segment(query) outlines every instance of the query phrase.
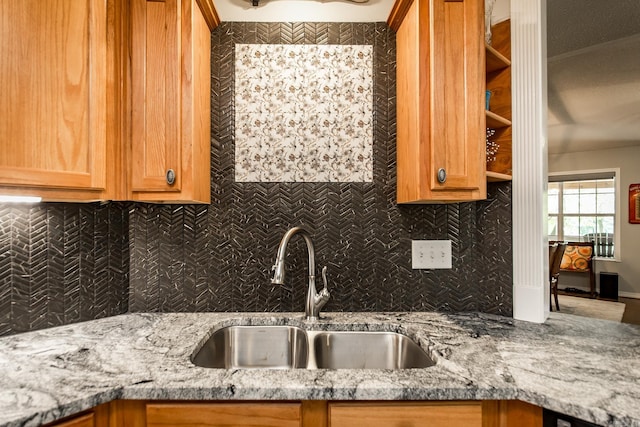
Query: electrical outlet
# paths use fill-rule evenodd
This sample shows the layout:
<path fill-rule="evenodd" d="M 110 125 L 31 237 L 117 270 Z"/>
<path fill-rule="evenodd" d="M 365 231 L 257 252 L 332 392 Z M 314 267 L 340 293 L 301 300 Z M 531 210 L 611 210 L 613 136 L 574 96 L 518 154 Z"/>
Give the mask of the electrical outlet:
<path fill-rule="evenodd" d="M 452 269 L 452 263 L 451 240 L 412 240 L 412 269 Z"/>

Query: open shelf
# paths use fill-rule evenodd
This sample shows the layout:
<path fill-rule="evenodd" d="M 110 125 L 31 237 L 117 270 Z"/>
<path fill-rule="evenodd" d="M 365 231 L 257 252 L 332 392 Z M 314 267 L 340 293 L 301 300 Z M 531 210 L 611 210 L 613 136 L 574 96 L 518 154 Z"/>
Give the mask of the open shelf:
<path fill-rule="evenodd" d="M 486 55 L 486 72 L 488 73 L 509 67 L 511 64 L 510 60 L 491 46 L 485 43 Z"/>
<path fill-rule="evenodd" d="M 487 181 L 490 182 L 496 182 L 511 181 L 512 179 L 512 175 L 495 172 L 489 171 L 486 172 Z"/>
<path fill-rule="evenodd" d="M 486 128 L 496 129 L 511 126 L 511 121 L 497 114 L 487 110 L 485 110 L 486 118 Z"/>
<path fill-rule="evenodd" d="M 503 182 L 512 180 L 512 106 L 511 79 L 511 63 L 509 59 L 511 55 L 510 34 L 510 21 L 508 20 L 492 26 L 492 45 L 485 44 L 486 64 L 486 90 L 491 92 L 490 105 L 490 110 L 485 110 L 486 128 L 494 130 L 488 139 L 487 152 L 486 177 L 488 182 Z"/>

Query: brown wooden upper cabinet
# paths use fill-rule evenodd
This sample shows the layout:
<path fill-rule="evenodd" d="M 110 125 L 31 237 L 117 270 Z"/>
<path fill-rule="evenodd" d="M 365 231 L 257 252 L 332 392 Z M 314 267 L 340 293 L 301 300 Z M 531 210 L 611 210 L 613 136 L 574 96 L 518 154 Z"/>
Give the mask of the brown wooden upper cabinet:
<path fill-rule="evenodd" d="M 131 169 L 131 190 L 133 199 L 166 202 L 181 201 L 210 203 L 210 29 L 216 24 L 208 22 L 198 3 L 209 3 L 203 0 L 168 0 L 162 1 L 132 0 L 132 50 Z"/>
<path fill-rule="evenodd" d="M 388 21 L 389 25 L 396 31 L 397 71 L 397 203 L 430 203 L 480 200 L 486 198 L 485 112 L 484 108 L 485 90 L 484 2 L 475 0 L 396 0 Z"/>
<path fill-rule="evenodd" d="M 0 193 L 39 195 L 67 199 L 102 199 L 107 193 L 107 141 L 110 136 L 108 109 L 112 100 L 107 97 L 109 82 L 107 74 L 108 53 L 111 48 L 107 39 L 108 8 L 105 0 L 65 0 L 55 1 L 27 0 L 0 0 L 0 129 Z"/>
<path fill-rule="evenodd" d="M 135 200 L 155 202 L 183 202 L 210 203 L 210 32 L 219 22 L 212 0 L 175 0 L 157 1 L 135 0 L 0 0 L 0 87 L 3 93 L 0 106 L 0 193 L 34 195 L 53 201 Z"/>

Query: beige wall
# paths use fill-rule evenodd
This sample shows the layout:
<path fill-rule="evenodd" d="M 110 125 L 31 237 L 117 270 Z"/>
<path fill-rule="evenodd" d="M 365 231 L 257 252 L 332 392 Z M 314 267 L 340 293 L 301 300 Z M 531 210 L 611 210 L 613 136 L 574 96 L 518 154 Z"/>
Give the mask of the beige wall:
<path fill-rule="evenodd" d="M 596 261 L 596 271 L 614 272 L 619 274 L 619 295 L 640 298 L 640 224 L 628 224 L 628 203 L 627 198 L 629 185 L 633 183 L 640 183 L 640 146 L 605 150 L 549 155 L 548 172 L 561 172 L 577 170 L 620 168 L 620 196 L 620 202 L 621 262 L 603 261 Z M 560 276 L 560 289 L 568 286 L 588 289 L 588 281 L 579 277 L 568 277 L 573 275 Z M 599 290 L 599 274 L 596 277 Z"/>

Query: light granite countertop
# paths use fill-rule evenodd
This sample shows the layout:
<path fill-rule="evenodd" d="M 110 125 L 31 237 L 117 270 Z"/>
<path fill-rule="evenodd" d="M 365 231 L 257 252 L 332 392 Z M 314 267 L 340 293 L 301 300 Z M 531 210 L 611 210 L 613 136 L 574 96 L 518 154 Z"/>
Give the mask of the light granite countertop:
<path fill-rule="evenodd" d="M 317 323 L 306 323 L 300 313 L 186 313 L 182 314 L 129 314 L 0 338 L 0 426 L 36 426 L 115 399 L 346 400 L 417 400 L 518 399 L 602 425 L 613 426 L 640 426 L 640 327 L 555 313 L 543 324 L 533 324 L 502 317 L 473 313 L 329 313 Z M 288 324 L 313 329 L 397 331 L 410 336 L 431 354 L 437 363 L 431 368 L 400 370 L 231 370 L 199 368 L 190 363 L 190 356 L 214 330 L 224 326 L 242 324 Z"/>

